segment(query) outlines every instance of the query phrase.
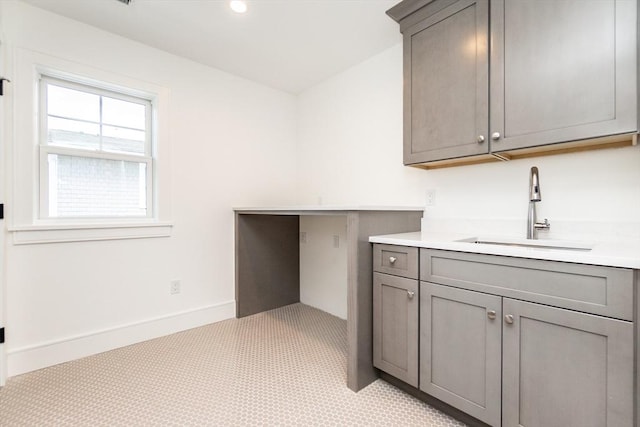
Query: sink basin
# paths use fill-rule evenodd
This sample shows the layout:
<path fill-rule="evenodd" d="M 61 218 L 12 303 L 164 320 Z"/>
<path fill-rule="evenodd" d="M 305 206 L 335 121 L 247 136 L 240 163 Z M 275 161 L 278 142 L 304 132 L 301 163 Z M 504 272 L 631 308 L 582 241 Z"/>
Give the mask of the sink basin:
<path fill-rule="evenodd" d="M 558 240 L 541 240 L 521 239 L 481 237 L 468 237 L 470 238 L 461 239 L 456 242 L 466 242 L 470 243 L 492 245 L 517 247 L 562 250 L 585 251 L 590 251 L 593 247 L 593 243 Z"/>

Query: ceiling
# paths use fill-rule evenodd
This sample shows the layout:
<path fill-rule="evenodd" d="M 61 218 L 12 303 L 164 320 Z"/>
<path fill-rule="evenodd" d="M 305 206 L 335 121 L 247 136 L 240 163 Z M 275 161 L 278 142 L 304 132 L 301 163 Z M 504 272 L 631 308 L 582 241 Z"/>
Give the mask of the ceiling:
<path fill-rule="evenodd" d="M 127 5 L 116 0 L 22 0 L 27 3 L 163 50 L 290 93 L 296 94 L 388 48 L 401 41 L 398 25 L 384 13 L 400 0 L 248 0 L 248 12 L 241 15 L 231 11 L 226 0 L 133 0 Z"/>

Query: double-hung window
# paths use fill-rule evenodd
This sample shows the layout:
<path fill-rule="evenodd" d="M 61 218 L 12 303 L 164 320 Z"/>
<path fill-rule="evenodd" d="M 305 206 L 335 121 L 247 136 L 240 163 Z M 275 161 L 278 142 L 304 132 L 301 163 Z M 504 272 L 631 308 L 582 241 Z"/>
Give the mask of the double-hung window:
<path fill-rule="evenodd" d="M 150 100 L 120 92 L 60 79 L 44 75 L 40 78 L 40 126 L 39 215 L 41 219 L 88 219 L 153 218 L 153 183 L 152 110 Z"/>

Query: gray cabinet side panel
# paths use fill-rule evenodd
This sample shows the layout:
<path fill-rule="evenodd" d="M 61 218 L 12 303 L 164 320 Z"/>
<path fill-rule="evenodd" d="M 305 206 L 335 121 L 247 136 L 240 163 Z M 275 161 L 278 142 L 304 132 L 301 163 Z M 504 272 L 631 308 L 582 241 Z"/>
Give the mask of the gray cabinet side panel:
<path fill-rule="evenodd" d="M 242 317 L 298 302 L 300 299 L 299 284 L 299 216 L 236 214 L 236 317 Z"/>
<path fill-rule="evenodd" d="M 348 309 L 347 338 L 349 350 L 347 364 L 347 386 L 354 391 L 359 391 L 379 377 L 373 365 L 372 322 L 373 245 L 369 241 L 369 236 L 376 235 L 418 231 L 421 225 L 422 211 L 360 211 L 348 213 L 347 218 L 348 272 L 348 290 L 347 299 Z"/>

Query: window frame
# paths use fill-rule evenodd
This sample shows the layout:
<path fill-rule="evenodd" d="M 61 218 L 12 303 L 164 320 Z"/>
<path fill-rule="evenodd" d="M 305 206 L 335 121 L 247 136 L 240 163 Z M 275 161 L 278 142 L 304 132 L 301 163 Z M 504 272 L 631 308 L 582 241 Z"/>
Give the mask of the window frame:
<path fill-rule="evenodd" d="M 153 117 L 154 113 L 153 99 L 130 94 L 126 89 L 122 88 L 105 89 L 97 85 L 92 85 L 58 77 L 43 72 L 38 75 L 38 119 L 39 128 L 38 137 L 39 159 L 38 170 L 39 174 L 38 185 L 38 219 L 65 222 L 77 220 L 126 220 L 153 219 L 156 215 L 155 203 L 156 185 L 154 167 L 156 161 L 154 141 L 155 137 Z M 131 162 L 146 165 L 146 215 L 97 215 L 75 216 L 50 216 L 49 195 L 49 165 L 48 158 L 49 154 L 53 154 L 77 157 Z M 96 149 L 87 149 L 50 145 L 48 141 L 48 109 L 47 88 L 49 84 L 82 92 L 138 104 L 145 106 L 145 137 L 143 154 L 131 154 L 124 152 L 108 151 L 102 150 L 102 146 Z M 100 121 L 96 123 L 101 128 L 104 124 L 101 113 Z M 100 131 L 100 140 L 102 145 L 102 130 Z"/>
<path fill-rule="evenodd" d="M 36 245 L 58 243 L 160 238 L 170 238 L 173 233 L 172 173 L 171 102 L 171 89 L 167 82 L 156 79 L 153 75 L 135 68 L 123 69 L 119 63 L 107 64 L 99 68 L 72 57 L 55 56 L 23 47 L 13 46 L 8 52 L 13 64 L 13 76 L 11 85 L 7 85 L 4 95 L 7 117 L 3 131 L 10 143 L 6 145 L 6 170 L 0 172 L 13 178 L 8 183 L 5 198 L 5 224 L 10 236 L 10 245 Z M 121 91 L 152 101 L 153 145 L 154 169 L 153 218 L 111 218 L 107 219 L 91 218 L 66 219 L 54 218 L 48 220 L 39 218 L 39 77 L 42 74 L 109 90 Z"/>

